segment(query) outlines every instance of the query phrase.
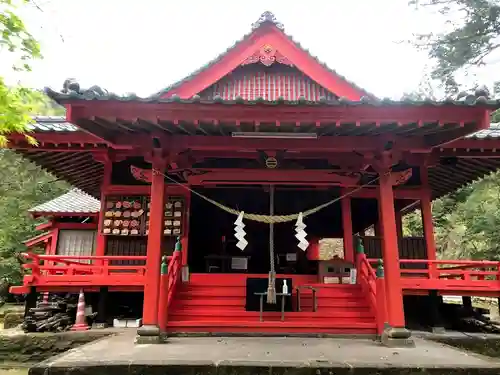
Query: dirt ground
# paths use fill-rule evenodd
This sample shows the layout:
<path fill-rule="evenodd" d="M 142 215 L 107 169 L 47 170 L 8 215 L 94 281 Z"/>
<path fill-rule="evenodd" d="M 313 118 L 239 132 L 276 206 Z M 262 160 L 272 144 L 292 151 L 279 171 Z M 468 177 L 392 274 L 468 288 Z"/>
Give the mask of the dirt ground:
<path fill-rule="evenodd" d="M 22 368 L 18 369 L 0 369 L 0 375 L 28 375 L 29 369 L 27 368 Z"/>

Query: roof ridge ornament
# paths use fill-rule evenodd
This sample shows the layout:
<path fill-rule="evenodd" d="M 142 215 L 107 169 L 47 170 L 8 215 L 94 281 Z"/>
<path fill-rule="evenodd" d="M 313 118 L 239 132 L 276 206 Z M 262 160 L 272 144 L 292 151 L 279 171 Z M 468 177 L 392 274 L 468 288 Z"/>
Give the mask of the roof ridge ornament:
<path fill-rule="evenodd" d="M 278 21 L 273 13 L 269 11 L 265 11 L 256 22 L 252 24 L 252 29 L 255 29 L 268 22 L 274 24 L 278 29 L 283 30 L 284 30 L 284 25 Z"/>

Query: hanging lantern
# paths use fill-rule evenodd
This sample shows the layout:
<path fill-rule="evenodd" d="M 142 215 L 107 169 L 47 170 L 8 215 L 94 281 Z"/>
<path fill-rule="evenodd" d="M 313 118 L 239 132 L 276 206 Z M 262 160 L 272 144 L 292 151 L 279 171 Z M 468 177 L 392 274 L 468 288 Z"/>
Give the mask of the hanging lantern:
<path fill-rule="evenodd" d="M 234 229 L 235 231 L 235 238 L 239 240 L 238 241 L 236 245 L 239 249 L 243 251 L 246 247 L 248 245 L 248 241 L 245 238 L 246 233 L 244 230 L 245 225 L 243 221 L 244 212 L 242 210 L 238 216 L 238 217 L 234 223 L 235 227 Z"/>
<path fill-rule="evenodd" d="M 306 226 L 303 221 L 303 214 L 299 213 L 295 227 L 296 234 L 295 236 L 299 241 L 298 247 L 305 252 L 308 247 L 309 243 L 306 239 L 307 234 L 305 231 Z"/>

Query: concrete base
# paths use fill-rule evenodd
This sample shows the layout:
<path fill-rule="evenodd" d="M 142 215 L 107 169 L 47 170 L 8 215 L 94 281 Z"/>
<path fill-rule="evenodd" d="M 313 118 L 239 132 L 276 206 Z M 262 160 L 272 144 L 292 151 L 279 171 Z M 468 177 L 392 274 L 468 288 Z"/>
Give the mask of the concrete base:
<path fill-rule="evenodd" d="M 135 342 L 137 344 L 156 344 L 161 343 L 160 330 L 158 326 L 154 325 L 143 325 L 137 329 L 137 334 Z"/>
<path fill-rule="evenodd" d="M 163 342 L 160 336 L 141 336 L 137 335 L 135 340 L 135 344 L 141 345 L 150 344 L 159 344 L 163 343 Z"/>
<path fill-rule="evenodd" d="M 446 331 L 444 327 L 432 327 L 431 330 L 432 333 L 437 334 L 442 334 L 446 333 Z"/>
<path fill-rule="evenodd" d="M 381 337 L 381 341 L 382 345 L 383 345 L 390 348 L 410 348 L 415 347 L 415 343 L 414 343 L 413 339 L 404 339 L 392 338 L 387 336 L 383 334 Z"/>
<path fill-rule="evenodd" d="M 137 334 L 140 336 L 159 336 L 160 334 L 160 330 L 158 326 L 156 325 L 143 325 L 137 329 Z"/>
<path fill-rule="evenodd" d="M 410 331 L 403 327 L 389 327 L 384 330 L 381 336 L 380 340 L 383 345 L 389 347 L 393 348 L 400 347 L 405 348 L 410 347 L 414 347 L 415 343 L 411 337 L 411 331 Z"/>
<path fill-rule="evenodd" d="M 233 374 L 250 375 L 308 375 L 312 374 L 359 375 L 375 374 L 384 375 L 405 374 L 462 375 L 498 375 L 500 371 L 500 362 L 481 356 L 459 350 L 450 346 L 415 338 L 416 347 L 411 349 L 387 348 L 369 339 L 267 338 L 260 337 L 250 338 L 180 338 L 170 337 L 168 345 L 134 345 L 132 338 L 135 332 L 128 331 L 69 351 L 34 366 L 30 371 L 31 375 L 109 375 L 113 374 L 128 375 L 188 374 L 209 375 L 229 375 Z"/>
<path fill-rule="evenodd" d="M 102 323 L 94 322 L 92 325 L 92 329 L 104 329 L 109 327 L 110 326 L 106 323 Z"/>

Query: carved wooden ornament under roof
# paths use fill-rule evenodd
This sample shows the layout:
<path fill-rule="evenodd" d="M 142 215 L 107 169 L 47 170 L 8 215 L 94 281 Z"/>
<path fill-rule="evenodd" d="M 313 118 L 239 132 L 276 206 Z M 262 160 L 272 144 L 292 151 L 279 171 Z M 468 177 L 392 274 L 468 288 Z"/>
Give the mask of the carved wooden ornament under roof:
<path fill-rule="evenodd" d="M 292 62 L 285 56 L 279 52 L 276 48 L 269 44 L 264 44 L 261 48 L 245 59 L 241 65 L 245 65 L 257 63 L 261 63 L 266 66 L 271 66 L 275 62 L 289 66 L 293 66 Z"/>
<path fill-rule="evenodd" d="M 274 24 L 274 26 L 281 30 L 284 30 L 284 25 L 278 21 L 273 13 L 269 11 L 265 11 L 265 12 L 261 14 L 260 18 L 255 22 L 252 25 L 252 29 L 254 29 L 258 28 L 263 24 L 267 22 L 270 23 Z"/>

